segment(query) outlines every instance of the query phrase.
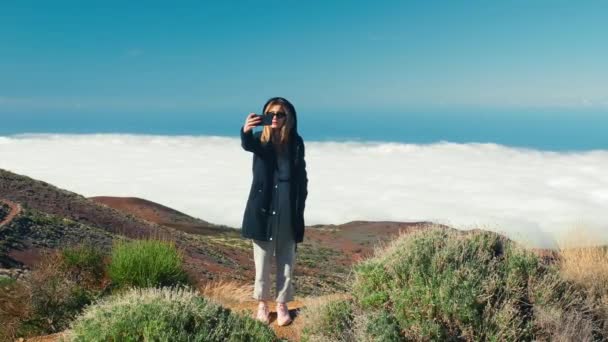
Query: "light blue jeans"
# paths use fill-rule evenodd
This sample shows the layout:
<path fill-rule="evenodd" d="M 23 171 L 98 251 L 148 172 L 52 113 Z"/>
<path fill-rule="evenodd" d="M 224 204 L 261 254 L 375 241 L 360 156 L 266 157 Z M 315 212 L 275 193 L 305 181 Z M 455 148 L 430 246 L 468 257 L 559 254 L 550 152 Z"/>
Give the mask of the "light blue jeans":
<path fill-rule="evenodd" d="M 276 302 L 285 303 L 293 300 L 294 296 L 293 276 L 293 269 L 295 258 L 295 248 L 296 244 L 293 239 L 284 239 L 278 243 L 277 239 L 269 241 L 252 240 L 253 246 L 255 268 L 256 270 L 253 298 L 262 301 L 266 301 L 271 299 L 270 293 L 271 283 L 270 277 L 271 263 L 274 255 L 276 266 Z"/>

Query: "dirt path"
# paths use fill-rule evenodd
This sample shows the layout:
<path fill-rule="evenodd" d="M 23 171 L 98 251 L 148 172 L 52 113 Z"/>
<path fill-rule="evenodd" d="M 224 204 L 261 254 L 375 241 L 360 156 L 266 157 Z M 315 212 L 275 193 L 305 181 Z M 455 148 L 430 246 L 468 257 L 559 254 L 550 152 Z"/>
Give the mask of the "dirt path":
<path fill-rule="evenodd" d="M 18 204 L 4 199 L 0 199 L 0 203 L 3 203 L 9 206 L 11 210 L 10 211 L 8 215 L 1 221 L 0 222 L 0 228 L 9 223 L 21 212 L 21 206 Z"/>
<path fill-rule="evenodd" d="M 279 326 L 276 321 L 277 316 L 274 302 L 269 302 L 270 316 L 270 322 L 269 326 L 273 329 L 277 337 L 290 341 L 300 341 L 301 333 L 306 324 L 305 320 L 310 317 L 311 311 L 307 314 L 303 314 L 303 309 L 315 310 L 328 301 L 338 300 L 351 297 L 349 294 L 332 294 L 315 297 L 300 297 L 296 296 L 295 300 L 287 303 L 291 316 L 293 320 L 291 324 L 283 327 Z M 208 285 L 199 289 L 200 293 L 205 297 L 211 299 L 222 306 L 230 309 L 234 312 L 252 316 L 257 310 L 258 302 L 251 299 L 253 288 L 251 284 L 245 285 L 228 281 Z"/>
<path fill-rule="evenodd" d="M 269 303 L 270 315 L 270 322 L 269 326 L 273 329 L 277 337 L 291 341 L 299 341 L 301 326 L 301 317 L 298 317 L 301 309 L 304 307 L 304 302 L 297 300 L 288 303 L 289 312 L 293 320 L 291 324 L 282 327 L 278 325 L 276 321 L 277 317 L 277 314 L 273 303 Z M 228 306 L 233 312 L 254 313 L 257 311 L 257 302 L 251 301 L 247 302 Z"/>

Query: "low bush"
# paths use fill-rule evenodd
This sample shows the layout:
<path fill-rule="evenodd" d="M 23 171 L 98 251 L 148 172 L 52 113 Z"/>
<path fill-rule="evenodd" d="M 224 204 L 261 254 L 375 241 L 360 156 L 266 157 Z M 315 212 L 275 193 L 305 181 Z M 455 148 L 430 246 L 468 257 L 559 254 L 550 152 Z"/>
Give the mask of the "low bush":
<path fill-rule="evenodd" d="M 80 269 L 81 270 L 91 272 L 99 276 L 103 275 L 104 265 L 103 263 L 105 254 L 99 249 L 93 246 L 84 244 L 75 246 L 62 249 L 62 255 L 66 266 Z"/>
<path fill-rule="evenodd" d="M 8 276 L 6 276 L 0 275 L 0 289 L 11 285 L 15 283 L 16 281 L 15 279 Z"/>
<path fill-rule="evenodd" d="M 371 258 L 357 265 L 352 293 L 355 299 L 355 312 L 365 316 L 366 323 L 360 326 L 368 340 L 497 340 L 596 340 L 605 338 L 601 328 L 603 323 L 594 312 L 594 305 L 583 290 L 560 277 L 558 267 L 542 264 L 539 258 L 501 235 L 490 232 L 461 232 L 442 229 L 431 229 L 401 236 Z"/>
<path fill-rule="evenodd" d="M 74 321 L 67 335 L 70 341 L 89 341 L 93 340 L 108 341 L 275 341 L 276 337 L 269 327 L 251 318 L 233 314 L 229 310 L 208 301 L 189 288 L 184 287 L 162 288 L 131 288 L 126 291 L 102 299 L 94 305 L 88 307 L 83 314 Z"/>
<path fill-rule="evenodd" d="M 3 327 L 8 326 L 7 330 L 3 331 L 6 339 L 18 337 L 28 337 L 59 332 L 67 328 L 72 320 L 81 312 L 84 307 L 103 295 L 105 289 L 97 284 L 80 281 L 91 278 L 86 270 L 72 264 L 64 258 L 64 253 L 60 252 L 45 252 L 41 262 L 35 265 L 27 279 L 15 281 L 5 285 L 0 292 L 0 322 Z"/>
<path fill-rule="evenodd" d="M 29 282 L 31 293 L 32 316 L 23 323 L 32 331 L 38 331 L 42 333 L 52 333 L 61 331 L 66 328 L 74 317 L 79 314 L 85 305 L 89 304 L 101 295 L 101 291 L 89 288 L 84 283 L 80 283 L 76 275 L 66 271 L 67 267 L 60 253 L 52 253 L 45 257 L 42 263 L 38 264 L 33 270 Z"/>
<path fill-rule="evenodd" d="M 303 318 L 306 322 L 306 326 L 302 330 L 301 340 L 304 342 L 325 341 L 323 342 L 334 341 L 355 341 L 356 339 L 353 334 L 354 322 L 353 303 L 351 299 L 338 297 L 325 300 L 318 303 L 311 303 L 304 309 L 302 314 Z"/>
<path fill-rule="evenodd" d="M 31 313 L 31 306 L 30 301 L 31 297 L 31 293 L 26 284 L 20 281 L 16 281 L 11 279 L 10 281 L 4 281 L 0 288 L 0 328 L 0 341 L 14 341 L 18 335 L 23 321 L 30 317 Z"/>
<path fill-rule="evenodd" d="M 105 260 L 106 255 L 101 249 L 86 244 L 72 247 L 68 247 L 61 250 L 63 261 L 66 271 L 70 273 L 75 280 L 79 282 L 84 282 L 93 286 L 100 286 L 104 276 L 106 263 Z"/>
<path fill-rule="evenodd" d="M 173 243 L 159 240 L 150 239 L 150 240 L 116 241 L 113 246 L 110 263 L 108 269 L 109 276 L 114 286 L 121 288 L 130 286 L 143 287 L 170 286 L 188 283 L 188 279 L 186 274 L 182 268 L 182 256 Z"/>

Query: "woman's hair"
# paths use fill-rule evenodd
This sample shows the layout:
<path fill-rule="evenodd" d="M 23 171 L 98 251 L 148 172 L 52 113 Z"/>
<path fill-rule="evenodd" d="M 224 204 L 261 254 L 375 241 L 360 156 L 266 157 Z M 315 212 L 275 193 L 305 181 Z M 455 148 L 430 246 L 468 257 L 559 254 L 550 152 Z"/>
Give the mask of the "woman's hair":
<path fill-rule="evenodd" d="M 292 130 L 296 129 L 296 111 L 293 105 L 287 99 L 280 97 L 273 97 L 267 101 L 263 107 L 264 116 L 269 108 L 274 105 L 280 105 L 282 109 L 286 114 L 285 123 L 280 130 L 280 138 L 278 144 L 279 149 L 282 150 L 287 146 Z M 270 142 L 272 138 L 272 130 L 271 126 L 264 126 L 260 139 L 264 143 Z"/>

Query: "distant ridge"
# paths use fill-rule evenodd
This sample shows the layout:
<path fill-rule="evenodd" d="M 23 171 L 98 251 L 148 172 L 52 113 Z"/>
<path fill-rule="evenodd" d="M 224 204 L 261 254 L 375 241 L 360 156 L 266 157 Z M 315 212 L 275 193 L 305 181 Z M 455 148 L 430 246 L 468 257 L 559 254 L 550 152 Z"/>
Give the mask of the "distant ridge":
<path fill-rule="evenodd" d="M 89 199 L 115 209 L 124 213 L 135 216 L 150 222 L 180 230 L 185 232 L 197 234 L 213 234 L 219 231 L 234 230 L 234 229 L 226 226 L 216 225 L 200 219 L 192 217 L 184 213 L 158 203 L 144 199 L 135 197 L 96 196 Z"/>
<path fill-rule="evenodd" d="M 141 238 L 149 236 L 167 236 L 163 227 L 90 200 L 83 196 L 57 187 L 42 181 L 36 180 L 26 176 L 16 174 L 0 168 L 0 198 L 21 204 L 24 209 L 30 208 L 69 219 L 78 222 L 103 229 L 112 233 L 134 238 Z"/>

